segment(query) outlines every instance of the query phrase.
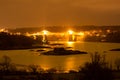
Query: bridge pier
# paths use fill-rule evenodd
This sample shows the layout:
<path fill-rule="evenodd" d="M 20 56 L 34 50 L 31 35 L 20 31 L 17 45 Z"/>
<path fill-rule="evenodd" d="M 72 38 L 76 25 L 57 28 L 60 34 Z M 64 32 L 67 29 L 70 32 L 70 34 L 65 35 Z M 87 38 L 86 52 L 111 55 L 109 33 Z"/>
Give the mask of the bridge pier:
<path fill-rule="evenodd" d="M 43 31 L 43 37 L 42 41 L 44 44 L 48 43 L 47 35 L 48 31 L 44 30 Z"/>
<path fill-rule="evenodd" d="M 69 39 L 67 40 L 72 41 L 76 41 L 77 39 L 78 38 L 74 35 L 70 34 L 69 37 Z"/>
<path fill-rule="evenodd" d="M 47 40 L 47 35 L 43 35 L 43 37 L 42 42 L 45 43 L 49 40 Z"/>

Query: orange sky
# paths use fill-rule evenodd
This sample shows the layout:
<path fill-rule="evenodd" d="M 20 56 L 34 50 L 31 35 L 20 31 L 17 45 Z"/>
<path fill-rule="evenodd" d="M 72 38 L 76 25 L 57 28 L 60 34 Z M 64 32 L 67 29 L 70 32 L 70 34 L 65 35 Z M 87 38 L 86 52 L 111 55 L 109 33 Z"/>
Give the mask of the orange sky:
<path fill-rule="evenodd" d="M 65 25 L 69 26 L 76 25 L 120 25 L 120 0 L 0 0 L 0 27 L 21 27 L 38 27 L 42 25 Z"/>

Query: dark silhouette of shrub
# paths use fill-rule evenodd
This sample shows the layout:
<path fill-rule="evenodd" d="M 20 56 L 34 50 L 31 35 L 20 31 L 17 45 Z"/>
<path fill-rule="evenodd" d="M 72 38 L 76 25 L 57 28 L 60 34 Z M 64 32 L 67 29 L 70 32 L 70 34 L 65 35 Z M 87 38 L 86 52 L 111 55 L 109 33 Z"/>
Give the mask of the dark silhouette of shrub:
<path fill-rule="evenodd" d="M 5 55 L 5 56 L 2 57 L 0 64 L 0 73 L 1 71 L 4 75 L 4 73 L 7 74 L 15 72 L 17 69 L 15 65 L 11 62 L 11 58 Z"/>
<path fill-rule="evenodd" d="M 51 68 L 45 71 L 48 73 L 52 73 L 50 74 L 55 73 L 57 72 L 57 69 L 55 68 Z"/>
<path fill-rule="evenodd" d="M 119 58 L 115 60 L 115 65 L 117 69 L 118 72 L 120 69 L 120 58 Z"/>
<path fill-rule="evenodd" d="M 91 59 L 92 59 L 91 62 L 87 62 L 84 67 L 81 68 L 80 73 L 81 71 L 84 75 L 82 79 L 85 80 L 113 80 L 112 70 L 109 68 L 108 69 L 107 62 L 105 60 L 105 56 L 101 56 L 100 54 L 96 53 L 94 54 L 92 54 Z"/>
<path fill-rule="evenodd" d="M 29 72 L 31 72 L 33 74 L 43 73 L 44 71 L 45 70 L 41 68 L 40 65 L 32 64 L 33 65 L 29 65 L 28 68 Z"/>

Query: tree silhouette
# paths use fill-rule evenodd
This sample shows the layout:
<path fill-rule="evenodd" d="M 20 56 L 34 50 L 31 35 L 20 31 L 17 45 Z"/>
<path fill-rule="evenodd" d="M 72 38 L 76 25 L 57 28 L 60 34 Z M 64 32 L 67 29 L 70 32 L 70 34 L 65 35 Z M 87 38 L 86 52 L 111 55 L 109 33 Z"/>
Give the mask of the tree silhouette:
<path fill-rule="evenodd" d="M 41 67 L 38 65 L 33 64 L 28 66 L 29 71 L 33 73 L 34 74 L 38 73 L 38 69 Z"/>
<path fill-rule="evenodd" d="M 84 80 L 113 80 L 113 78 L 112 71 L 108 68 L 107 63 L 105 60 L 105 56 L 101 56 L 100 54 L 96 53 L 94 54 L 92 54 L 91 58 L 91 62 L 87 62 L 84 67 L 81 68 L 81 72 L 84 74 L 83 79 Z"/>
<path fill-rule="evenodd" d="M 2 57 L 0 64 L 0 71 L 5 72 L 5 73 L 8 72 L 14 72 L 16 70 L 16 66 L 11 62 L 11 58 L 5 55 L 5 56 Z"/>
<path fill-rule="evenodd" d="M 9 33 L 1 32 L 0 35 L 0 49 L 14 49 L 18 48 L 16 49 L 21 48 L 27 48 L 32 47 L 33 44 L 38 43 L 40 43 L 36 41 L 32 38 L 24 35 L 18 35 L 12 34 L 12 35 Z M 40 40 L 40 39 L 39 38 L 39 40 Z"/>
<path fill-rule="evenodd" d="M 119 58 L 115 60 L 115 64 L 118 71 L 120 70 L 120 58 Z"/>

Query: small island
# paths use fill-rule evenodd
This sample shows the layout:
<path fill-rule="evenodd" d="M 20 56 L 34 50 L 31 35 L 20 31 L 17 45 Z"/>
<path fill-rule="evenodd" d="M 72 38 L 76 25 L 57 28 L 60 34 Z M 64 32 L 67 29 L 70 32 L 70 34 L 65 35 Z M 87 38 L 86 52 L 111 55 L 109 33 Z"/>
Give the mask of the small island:
<path fill-rule="evenodd" d="M 120 51 L 120 48 L 115 48 L 117 49 L 112 49 L 109 51 Z"/>
<path fill-rule="evenodd" d="M 43 53 L 41 54 L 48 55 L 68 55 L 81 54 L 87 54 L 87 52 L 85 52 L 77 50 L 66 50 L 65 48 L 61 47 L 55 47 L 54 49 Z"/>

